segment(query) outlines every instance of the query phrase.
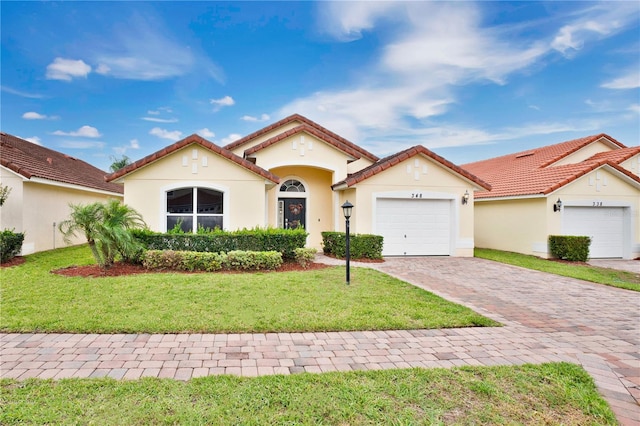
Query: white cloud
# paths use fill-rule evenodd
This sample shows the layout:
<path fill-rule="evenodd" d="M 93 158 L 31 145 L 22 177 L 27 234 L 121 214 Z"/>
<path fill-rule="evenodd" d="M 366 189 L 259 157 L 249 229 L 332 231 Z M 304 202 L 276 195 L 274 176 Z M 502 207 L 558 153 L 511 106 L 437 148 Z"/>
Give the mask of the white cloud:
<path fill-rule="evenodd" d="M 204 138 L 211 138 L 215 137 L 215 133 L 208 129 L 208 128 L 205 128 L 198 130 L 196 133 Z"/>
<path fill-rule="evenodd" d="M 34 144 L 42 146 L 41 140 L 42 139 L 36 136 L 32 136 L 34 137 L 21 138 L 23 139 Z"/>
<path fill-rule="evenodd" d="M 74 78 L 81 77 L 86 78 L 91 71 L 91 66 L 87 64 L 82 60 L 74 60 L 57 57 L 52 63 L 47 66 L 46 78 L 56 80 L 70 81 Z"/>
<path fill-rule="evenodd" d="M 45 97 L 44 95 L 33 93 L 29 93 L 13 89 L 9 87 L 5 86 L 0 86 L 1 91 L 25 98 L 36 99 L 41 99 Z"/>
<path fill-rule="evenodd" d="M 218 111 L 222 108 L 227 106 L 231 106 L 235 104 L 235 102 L 233 98 L 229 96 L 225 96 L 219 99 L 210 99 L 210 104 L 214 105 L 214 111 Z"/>
<path fill-rule="evenodd" d="M 222 144 L 225 145 L 229 144 L 241 138 L 243 136 L 242 135 L 235 133 L 231 133 L 233 134 L 230 134 L 226 137 L 221 140 Z"/>
<path fill-rule="evenodd" d="M 154 128 L 150 130 L 149 134 L 156 136 L 163 139 L 166 139 L 174 141 L 179 141 L 182 136 L 182 132 L 175 130 L 177 131 L 169 131 L 165 129 L 162 129 L 158 127 L 154 127 Z"/>
<path fill-rule="evenodd" d="M 600 87 L 611 89 L 634 89 L 640 87 L 640 72 L 637 68 L 629 71 L 623 75 L 610 81 L 603 83 Z"/>
<path fill-rule="evenodd" d="M 634 112 L 638 114 L 640 114 L 640 104 L 633 104 L 628 107 L 628 110 Z"/>
<path fill-rule="evenodd" d="M 109 38 L 102 40 L 93 40 L 87 48 L 92 50 L 92 61 L 99 65 L 96 71 L 104 75 L 120 79 L 127 79 L 149 81 L 165 80 L 180 77 L 193 72 L 198 72 L 203 78 L 212 78 L 218 81 L 223 81 L 224 77 L 222 70 L 211 61 L 205 54 L 198 52 L 195 48 L 172 36 L 172 28 L 165 25 L 160 16 L 148 9 L 145 14 L 135 14 L 131 16 L 121 16 L 118 23 L 109 31 Z"/>
<path fill-rule="evenodd" d="M 42 120 L 47 118 L 47 116 L 36 112 L 25 112 L 22 116 L 23 119 L 32 120 Z"/>
<path fill-rule="evenodd" d="M 140 147 L 138 139 L 132 139 L 129 141 L 129 145 L 125 146 L 118 147 L 114 147 L 113 149 L 116 153 L 120 155 L 124 155 L 127 150 L 130 149 L 139 149 Z"/>
<path fill-rule="evenodd" d="M 91 126 L 86 125 L 81 127 L 76 131 L 66 132 L 60 130 L 54 131 L 52 135 L 63 136 L 84 137 L 95 138 L 102 136 L 96 128 Z"/>
<path fill-rule="evenodd" d="M 551 42 L 550 47 L 560 52 L 566 56 L 570 56 L 592 41 L 611 36 L 633 24 L 637 19 L 637 2 L 606 2 L 594 3 L 571 16 L 572 20 L 560 28 Z"/>
<path fill-rule="evenodd" d="M 86 141 L 68 140 L 60 142 L 59 146 L 63 148 L 78 149 L 100 149 L 104 148 L 105 144 L 104 142 L 94 141 Z"/>
<path fill-rule="evenodd" d="M 141 117 L 142 120 L 153 122 L 164 123 L 173 123 L 178 122 L 178 119 L 174 118 L 165 119 L 161 118 L 153 117 Z"/>
<path fill-rule="evenodd" d="M 245 115 L 241 117 L 241 120 L 251 122 L 262 122 L 270 120 L 270 116 L 267 114 L 263 114 L 259 117 Z"/>

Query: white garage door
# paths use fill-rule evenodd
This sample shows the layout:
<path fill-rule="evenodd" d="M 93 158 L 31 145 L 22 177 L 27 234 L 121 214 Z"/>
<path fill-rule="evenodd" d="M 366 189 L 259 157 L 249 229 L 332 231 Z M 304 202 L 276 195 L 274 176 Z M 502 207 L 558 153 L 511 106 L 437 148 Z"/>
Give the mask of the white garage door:
<path fill-rule="evenodd" d="M 575 235 L 588 236 L 592 238 L 589 253 L 590 258 L 618 258 L 623 257 L 624 243 L 624 210 L 620 207 L 564 207 L 562 234 L 567 235 Z"/>
<path fill-rule="evenodd" d="M 384 236 L 383 256 L 407 255 L 449 255 L 451 242 L 451 202 L 447 200 L 407 199 L 378 199 L 376 206 L 376 234 Z"/>

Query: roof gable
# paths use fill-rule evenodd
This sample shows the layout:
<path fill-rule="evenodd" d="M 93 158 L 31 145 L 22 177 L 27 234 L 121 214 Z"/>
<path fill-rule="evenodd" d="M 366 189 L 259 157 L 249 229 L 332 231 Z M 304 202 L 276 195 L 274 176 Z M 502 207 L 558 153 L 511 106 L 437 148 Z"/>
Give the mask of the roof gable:
<path fill-rule="evenodd" d="M 542 195 L 548 194 L 599 167 L 607 165 L 625 175 L 633 178 L 633 174 L 618 164 L 633 155 L 624 145 L 605 134 L 598 134 L 526 151 L 515 153 L 467 164 L 462 166 L 491 184 L 492 188 L 491 192 L 478 194 L 476 198 L 485 198 Z M 562 160 L 594 143 L 603 141 L 615 149 L 611 151 L 597 153 L 580 162 L 555 165 Z M 638 152 L 633 147 L 631 152 Z"/>
<path fill-rule="evenodd" d="M 196 134 L 193 134 L 179 141 L 145 157 L 111 174 L 106 177 L 107 181 L 112 181 L 124 177 L 124 176 L 161 159 L 172 153 L 192 144 L 197 144 L 210 151 L 233 162 L 242 167 L 266 179 L 275 183 L 279 183 L 279 177 L 245 159 L 234 154 L 230 151 L 215 144 L 203 138 Z"/>
<path fill-rule="evenodd" d="M 104 181 L 106 172 L 95 167 L 81 160 L 0 131 L 0 164 L 27 179 L 39 178 L 51 181 L 119 194 L 124 193 L 121 185 Z"/>
<path fill-rule="evenodd" d="M 245 156 L 250 157 L 262 150 L 279 142 L 288 138 L 302 133 L 306 133 L 312 136 L 343 152 L 353 160 L 361 158 L 361 154 L 351 147 L 336 139 L 330 135 L 304 123 L 269 139 L 259 144 L 252 147 L 245 151 Z"/>
<path fill-rule="evenodd" d="M 313 121 L 299 114 L 294 114 L 248 135 L 225 146 L 225 149 L 234 150 L 252 141 L 252 140 L 293 122 L 298 122 L 302 125 L 323 135 L 323 139 L 332 140 L 332 144 L 339 149 L 343 150 L 348 149 L 347 153 L 350 155 L 357 152 L 356 158 L 364 157 L 374 162 L 378 160 L 378 157 L 344 138 Z"/>
<path fill-rule="evenodd" d="M 375 163 L 349 176 L 344 180 L 333 185 L 332 188 L 336 189 L 340 187 L 350 187 L 417 155 L 423 155 L 433 160 L 446 168 L 486 190 L 490 190 L 491 186 L 466 170 L 458 166 L 439 156 L 421 145 L 417 145 L 382 159 Z"/>

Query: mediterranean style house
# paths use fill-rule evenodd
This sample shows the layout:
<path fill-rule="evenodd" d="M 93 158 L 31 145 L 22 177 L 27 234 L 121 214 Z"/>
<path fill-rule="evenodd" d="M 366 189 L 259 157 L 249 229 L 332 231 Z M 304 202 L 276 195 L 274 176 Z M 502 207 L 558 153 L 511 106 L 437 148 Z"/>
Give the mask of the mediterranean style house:
<path fill-rule="evenodd" d="M 105 172 L 83 161 L 5 133 L 0 131 L 0 184 L 11 189 L 5 204 L 0 207 L 0 229 L 6 229 L 25 233 L 22 251 L 23 255 L 64 246 L 64 241 L 57 229 L 57 224 L 69 218 L 70 209 L 69 204 L 86 204 L 98 201 L 123 198 L 123 189 L 121 185 L 105 182 Z M 84 236 L 80 235 L 71 242 L 77 244 L 85 242 Z"/>
<path fill-rule="evenodd" d="M 478 193 L 475 198 L 475 246 L 529 254 L 549 258 L 547 239 L 549 235 L 579 235 L 591 237 L 590 258 L 615 258 L 634 259 L 640 257 L 640 146 L 627 147 L 606 134 L 600 134 L 464 165 L 465 169 L 492 185 L 492 191 Z"/>
<path fill-rule="evenodd" d="M 307 246 L 321 248 L 321 232 L 343 230 L 346 224 L 340 206 L 348 200 L 354 205 L 350 232 L 379 234 L 384 237 L 383 255 L 427 255 L 474 256 L 474 194 L 492 189 L 488 183 L 421 146 L 416 146 L 382 159 L 303 116 L 296 113 L 223 147 L 218 146 L 197 135 L 192 135 L 139 160 L 106 177 L 107 181 L 124 185 L 124 202 L 141 213 L 151 229 L 162 232 L 178 226 L 189 232 L 196 232 L 200 227 L 230 230 L 258 227 L 305 228 L 309 234 Z"/>

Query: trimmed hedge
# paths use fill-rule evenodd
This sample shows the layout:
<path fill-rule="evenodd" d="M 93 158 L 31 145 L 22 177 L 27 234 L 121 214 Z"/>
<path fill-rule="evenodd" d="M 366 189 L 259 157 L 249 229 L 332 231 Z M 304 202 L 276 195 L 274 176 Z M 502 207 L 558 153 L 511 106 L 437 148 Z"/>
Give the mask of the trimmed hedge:
<path fill-rule="evenodd" d="M 315 259 L 315 255 L 317 251 L 315 248 L 296 248 L 295 251 L 295 258 L 297 263 L 306 269 Z"/>
<path fill-rule="evenodd" d="M 383 238 L 382 236 L 367 234 L 350 235 L 350 254 L 351 258 L 355 258 L 382 259 Z M 323 246 L 323 253 L 333 255 L 339 258 L 344 258 L 346 255 L 346 234 L 342 232 L 322 232 Z"/>
<path fill-rule="evenodd" d="M 551 255 L 556 258 L 572 261 L 577 261 L 586 262 L 589 257 L 589 246 L 592 238 L 585 236 L 574 236 L 554 235 L 550 235 L 548 239 L 549 245 L 549 250 Z"/>
<path fill-rule="evenodd" d="M 0 262 L 5 262 L 11 259 L 20 253 L 21 249 L 24 239 L 24 233 L 16 233 L 12 231 L 6 229 L 0 233 Z"/>
<path fill-rule="evenodd" d="M 143 256 L 143 266 L 148 269 L 163 269 L 187 271 L 200 271 L 215 272 L 223 269 L 230 270 L 272 270 L 277 268 L 282 265 L 282 254 L 274 251 L 263 252 L 245 251 L 233 251 L 226 253 L 220 253 L 185 251 L 161 250 L 147 250 Z"/>
<path fill-rule="evenodd" d="M 275 251 L 281 253 L 283 258 L 289 260 L 295 259 L 295 249 L 305 247 L 308 233 L 302 229 L 285 229 L 267 228 L 265 229 L 257 229 L 233 231 L 227 231 L 215 230 L 207 233 L 195 234 L 180 234 L 158 233 L 147 230 L 133 230 L 134 237 L 141 242 L 144 247 L 149 250 L 167 250 L 226 253 L 237 250 L 244 251 L 255 251 L 260 252 Z"/>

